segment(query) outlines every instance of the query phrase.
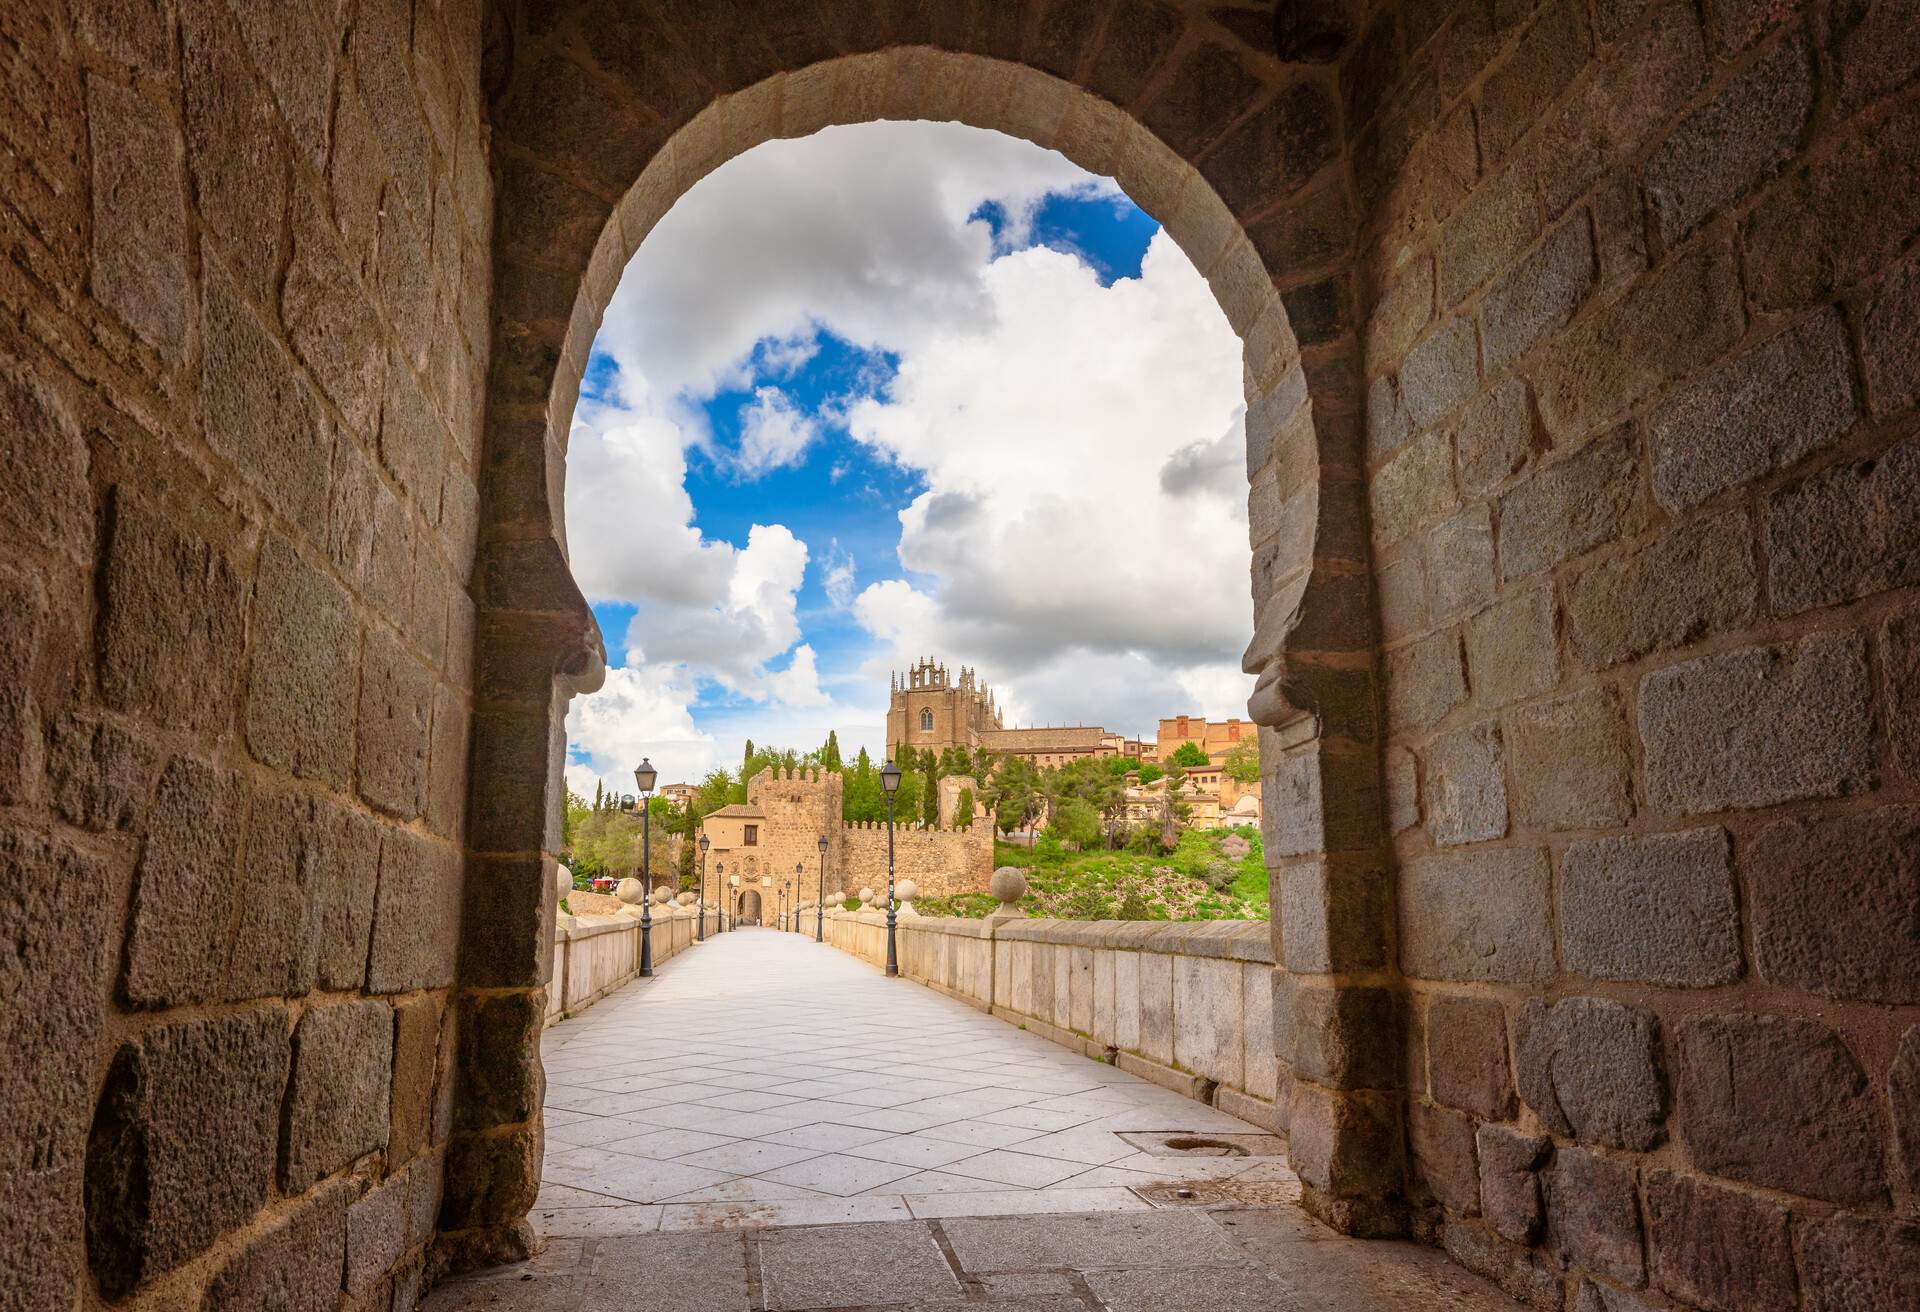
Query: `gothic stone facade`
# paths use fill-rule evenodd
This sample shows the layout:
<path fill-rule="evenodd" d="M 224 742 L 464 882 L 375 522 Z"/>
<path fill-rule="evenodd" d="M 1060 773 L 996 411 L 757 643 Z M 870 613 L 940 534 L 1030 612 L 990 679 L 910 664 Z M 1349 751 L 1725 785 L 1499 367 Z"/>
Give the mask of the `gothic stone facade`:
<path fill-rule="evenodd" d="M 1902 0 L 1108 0 L 367 2 L 18 0 L 0 7 L 0 307 L 0 941 L 0 1286 L 14 1305 L 258 1306 L 270 1297 L 410 1306 L 427 1269 L 523 1252 L 542 1150 L 538 1041 L 549 974 L 567 700 L 601 679 L 600 638 L 568 567 L 561 494 L 567 439 L 592 336 L 628 256 L 675 199 L 720 162 L 763 141 L 879 117 L 953 120 L 1021 135 L 1119 181 L 1193 258 L 1244 344 L 1253 672 L 1274 902 L 1277 1085 L 1308 1207 L 1350 1231 L 1419 1233 L 1543 1307 L 1911 1307 L 1920 1195 L 1920 973 L 1911 924 L 1920 846 L 1920 22 Z M 100 915 L 99 932 L 71 933 L 74 887 Z"/>

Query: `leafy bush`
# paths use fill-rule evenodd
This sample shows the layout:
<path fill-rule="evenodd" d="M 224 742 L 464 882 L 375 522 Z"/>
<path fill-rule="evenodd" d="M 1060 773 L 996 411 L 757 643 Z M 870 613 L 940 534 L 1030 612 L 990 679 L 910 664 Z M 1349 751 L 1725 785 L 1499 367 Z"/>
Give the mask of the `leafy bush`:
<path fill-rule="evenodd" d="M 1202 871 L 1202 878 L 1209 888 L 1216 892 L 1225 892 L 1230 891 L 1241 874 L 1235 863 L 1224 858 L 1216 858 L 1207 862 Z"/>

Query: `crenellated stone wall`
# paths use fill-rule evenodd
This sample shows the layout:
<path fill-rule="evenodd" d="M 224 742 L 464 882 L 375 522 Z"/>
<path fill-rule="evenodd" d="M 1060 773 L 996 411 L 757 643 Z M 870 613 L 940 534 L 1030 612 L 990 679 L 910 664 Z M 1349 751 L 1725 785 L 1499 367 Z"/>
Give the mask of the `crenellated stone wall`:
<path fill-rule="evenodd" d="M 947 896 L 957 893 L 986 891 L 993 870 L 993 827 L 983 820 L 963 829 L 896 825 L 894 829 L 894 865 L 896 881 L 914 879 L 922 896 Z M 884 899 L 888 867 L 888 826 L 883 822 L 845 823 L 840 834 L 844 890 L 852 892 L 864 886 L 872 887 Z"/>

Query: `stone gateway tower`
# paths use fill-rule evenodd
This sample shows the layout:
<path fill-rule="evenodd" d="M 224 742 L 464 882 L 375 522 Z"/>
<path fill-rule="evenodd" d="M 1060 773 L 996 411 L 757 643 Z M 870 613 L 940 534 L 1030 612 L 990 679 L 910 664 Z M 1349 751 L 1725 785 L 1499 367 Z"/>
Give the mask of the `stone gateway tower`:
<path fill-rule="evenodd" d="M 1350 1234 L 1416 1234 L 1543 1308 L 1912 1309 L 1920 1266 L 1920 969 L 1912 913 L 1920 885 L 1920 25 L 1908 0 L 359 0 L 6 0 L 0 12 L 0 1228 L 0 1308 L 413 1307 L 431 1273 L 525 1254 L 545 1141 L 540 1036 L 551 982 L 568 702 L 605 680 L 604 643 L 570 566 L 564 495 L 568 438 L 595 333 L 630 255 L 679 197 L 732 155 L 838 123 L 925 118 L 1009 132 L 1117 181 L 1188 255 L 1243 344 L 1251 696 L 1264 778 L 1277 1104 L 1309 1210 Z M 981 689 L 927 685 L 896 693 L 901 740 L 961 743 L 999 731 Z"/>

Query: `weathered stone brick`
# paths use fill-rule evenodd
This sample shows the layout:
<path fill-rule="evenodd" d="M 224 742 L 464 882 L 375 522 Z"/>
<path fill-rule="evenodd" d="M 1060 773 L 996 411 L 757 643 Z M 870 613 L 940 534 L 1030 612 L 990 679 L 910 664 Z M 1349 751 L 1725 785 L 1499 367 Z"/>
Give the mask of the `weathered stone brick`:
<path fill-rule="evenodd" d="M 205 342 L 200 389 L 204 433 L 209 446 L 232 464 L 270 506 L 318 540 L 325 532 L 332 433 L 319 405 L 283 348 L 264 329 L 216 260 L 203 264 L 202 330 Z"/>
<path fill-rule="evenodd" d="M 1777 647 L 1748 647 L 1690 661 L 1648 674 L 1642 685 L 1638 722 L 1650 805 L 1668 813 L 1703 814 L 1734 807 L 1758 807 L 1799 798 L 1836 795 L 1857 789 L 1873 766 L 1868 682 L 1863 641 L 1856 634 L 1826 632 Z"/>
<path fill-rule="evenodd" d="M 411 615 L 417 529 L 406 505 L 380 481 L 376 480 L 373 498 L 373 527 L 366 588 L 369 599 L 387 616 Z"/>
<path fill-rule="evenodd" d="M 1647 518 L 1636 439 L 1630 426 L 1621 426 L 1561 460 L 1534 468 L 1530 476 L 1502 495 L 1498 503 L 1498 544 L 1502 580 L 1520 577 L 1546 569 L 1595 546 L 1633 533 Z"/>
<path fill-rule="evenodd" d="M 1549 691 L 1559 682 L 1559 661 L 1555 619 L 1556 611 L 1552 586 L 1545 584 L 1510 590 L 1500 601 L 1473 617 L 1468 629 L 1468 657 L 1469 677 L 1478 706 L 1493 710 L 1525 697 Z"/>
<path fill-rule="evenodd" d="M 74 891 L 110 887 L 106 862 L 61 840 L 9 824 L 0 833 L 0 941 L 8 946 L 0 955 L 0 1047 L 8 1056 L 0 1065 L 0 1287 L 20 1310 L 71 1304 L 76 1283 L 83 1280 L 82 1189 L 90 1119 L 94 1111 L 96 1050 L 117 946 L 104 934 L 74 934 L 71 908 Z"/>
<path fill-rule="evenodd" d="M 1593 311 L 1557 335 L 1529 366 L 1542 420 L 1556 443 L 1566 443 L 1618 416 L 1669 379 L 1685 375 L 1720 357 L 1738 338 L 1744 326 L 1736 262 L 1728 245 L 1721 243 L 1694 248 L 1674 258 L 1618 300 Z"/>
<path fill-rule="evenodd" d="M 1478 348 L 1474 323 L 1464 315 L 1444 321 L 1410 352 L 1399 374 L 1400 397 L 1410 423 L 1416 431 L 1430 427 L 1477 392 L 1479 380 Z M 1451 463 L 1449 451 L 1442 477 L 1446 486 L 1451 489 Z M 1447 445 L 1442 434 L 1441 445 L 1444 452 Z"/>
<path fill-rule="evenodd" d="M 1920 1193 L 1920 1024 L 1908 1028 L 1901 1038 L 1888 1080 L 1889 1098 L 1892 1111 L 1893 1137 L 1903 1179 L 1910 1193 Z"/>
<path fill-rule="evenodd" d="M 1830 21 L 1828 44 L 1837 76 L 1839 105 L 1849 112 L 1910 82 L 1920 64 L 1920 17 L 1912 0 L 1852 0 L 1837 7 Z"/>
<path fill-rule="evenodd" d="M 1730 983 L 1741 975 L 1738 917 L 1726 833 L 1717 827 L 1672 833 L 1587 840 L 1571 845 L 1563 858 L 1557 892 L 1562 955 L 1567 970 L 1594 978 L 1697 988 Z"/>
<path fill-rule="evenodd" d="M 1434 723 L 1454 707 L 1464 703 L 1467 693 L 1458 632 L 1448 629 L 1388 653 L 1386 693 L 1389 727 L 1397 732 L 1422 729 Z"/>
<path fill-rule="evenodd" d="M 430 671 L 410 654 L 393 634 L 383 628 L 369 631 L 360 690 L 357 767 L 359 792 L 368 802 L 405 820 L 419 817 L 424 805 L 434 682 Z"/>
<path fill-rule="evenodd" d="M 1856 1216 L 1839 1215 L 1822 1218 L 1802 1218 L 1798 1224 L 1806 1312 L 1901 1312 L 1920 1304 L 1920 1227 L 1908 1222 Z"/>
<path fill-rule="evenodd" d="M 1486 1229 L 1474 1223 L 1454 1221 L 1446 1225 L 1441 1239 L 1445 1252 L 1454 1261 L 1489 1280 L 1514 1299 L 1539 1312 L 1557 1312 L 1566 1305 L 1561 1273 L 1541 1254 L 1503 1242 Z"/>
<path fill-rule="evenodd" d="M 1533 829 L 1579 829 L 1624 824 L 1632 815 L 1630 742 L 1626 719 L 1617 691 L 1603 685 L 1559 700 L 1515 709 L 1506 716 L 1503 735 L 1511 770 L 1511 801 L 1516 824 Z"/>
<path fill-rule="evenodd" d="M 1549 871 L 1545 852 L 1535 848 L 1424 855 L 1405 862 L 1398 875 L 1402 969 L 1414 978 L 1461 981 L 1536 982 L 1552 976 L 1554 965 L 1548 909 Z"/>
<path fill-rule="evenodd" d="M 226 1262 L 207 1288 L 200 1312 L 250 1312 L 267 1307 L 288 1312 L 332 1312 L 338 1304 L 345 1258 L 346 1208 L 359 1187 L 354 1180 L 333 1181 L 259 1232 Z"/>
<path fill-rule="evenodd" d="M 454 1128 L 479 1131 L 531 1121 L 538 1116 L 545 1089 L 538 1056 L 539 1038 L 543 1026 L 544 996 L 537 990 L 498 994 L 466 1004 L 461 1015 L 457 1076 L 461 1091 Z"/>
<path fill-rule="evenodd" d="M 1419 555 L 1411 554 L 1379 567 L 1377 582 L 1382 635 L 1389 641 L 1395 641 L 1426 627 L 1427 618 L 1423 561 Z"/>
<path fill-rule="evenodd" d="M 1374 475 L 1369 489 L 1374 537 L 1381 545 L 1394 543 L 1423 524 L 1447 514 L 1457 502 L 1452 483 L 1452 455 L 1445 432 L 1431 432 L 1409 445 Z"/>
<path fill-rule="evenodd" d="M 1913 343 L 1920 338 L 1920 257 L 1915 257 L 1884 277 L 1864 314 L 1864 359 L 1869 403 L 1874 414 L 1883 415 L 1920 405 L 1920 352 L 1913 351 Z"/>
<path fill-rule="evenodd" d="M 431 520 L 437 516 L 442 481 L 448 461 L 445 429 L 436 411 L 405 363 L 397 358 L 389 362 L 380 431 L 380 458 L 411 500 Z"/>
<path fill-rule="evenodd" d="M 1533 414 L 1526 381 L 1512 376 L 1481 395 L 1464 410 L 1454 429 L 1460 488 L 1468 496 L 1486 496 L 1522 467 L 1533 450 Z"/>
<path fill-rule="evenodd" d="M 1464 1113 L 1416 1101 L 1409 1106 L 1409 1139 L 1416 1182 L 1451 1213 L 1471 1216 L 1480 1212 L 1479 1176 L 1473 1119 Z"/>
<path fill-rule="evenodd" d="M 1586 1142 L 1637 1151 L 1651 1148 L 1661 1142 L 1666 1104 L 1665 1087 L 1661 1072 L 1659 1022 L 1652 1013 L 1601 998 L 1577 997 L 1554 1002 L 1531 999 L 1519 1013 L 1515 1033 L 1515 1060 L 1520 1095 L 1554 1134 Z"/>
<path fill-rule="evenodd" d="M 86 1155 L 88 1262 L 107 1297 L 118 1299 L 144 1280 L 173 1268 L 208 1248 L 221 1234 L 245 1221 L 265 1202 L 274 1166 L 280 1102 L 289 1071 L 288 1018 L 283 1008 L 269 1007 L 235 1015 L 154 1026 L 121 1046 L 108 1070 Z"/>
<path fill-rule="evenodd" d="M 459 851 L 410 831 L 389 829 L 382 838 L 368 985 L 372 992 L 385 993 L 442 987 L 450 982 L 459 929 L 462 875 Z"/>
<path fill-rule="evenodd" d="M 265 791 L 254 799 L 248 819 L 243 870 L 232 890 L 238 917 L 225 993 L 234 998 L 304 995 L 314 987 L 320 945 L 317 922 L 322 896 L 324 833 L 330 807 L 298 791 Z"/>
<path fill-rule="evenodd" d="M 1728 1014 L 1693 1017 L 1677 1025 L 1679 1054 L 1678 1107 L 1680 1138 L 1694 1167 L 1719 1175 L 1841 1204 L 1870 1203 L 1885 1197 L 1886 1181 L 1872 1095 L 1860 1064 L 1836 1034 L 1813 1020 L 1755 1014 Z"/>
<path fill-rule="evenodd" d="M 1840 465 L 1768 497 L 1767 514 L 1770 589 L 1776 614 L 1790 614 L 1920 582 L 1920 438 L 1910 438 L 1873 459 Z"/>
<path fill-rule="evenodd" d="M 1758 599 L 1758 575 L 1753 556 L 1749 516 L 1743 507 L 1677 524 L 1659 537 L 1610 556 L 1576 566 L 1565 586 L 1565 609 L 1569 642 L 1575 656 L 1589 669 L 1600 670 L 1659 651 L 1684 646 L 1750 619 Z"/>
<path fill-rule="evenodd" d="M 1746 267 L 1752 271 L 1748 290 L 1760 307 L 1776 309 L 1808 304 L 1873 274 L 1899 257 L 1920 220 L 1920 102 L 1910 101 L 1885 117 L 1866 121 L 1815 162 L 1796 171 L 1770 190 L 1746 222 Z"/>
<path fill-rule="evenodd" d="M 76 34 L 116 59 L 149 72 L 163 72 L 171 51 L 171 33 L 168 13 L 157 0 L 133 0 L 128 3 L 90 7 L 73 15 Z"/>
<path fill-rule="evenodd" d="M 121 489 L 114 490 L 107 568 L 101 688 L 113 708 L 150 718 L 163 726 L 215 734 L 228 723 L 242 641 L 243 589 L 225 553 L 204 540 L 181 530 Z"/>
<path fill-rule="evenodd" d="M 233 12 L 250 55 L 269 85 L 295 143 L 315 169 L 325 169 L 334 43 L 312 10 L 281 11 L 255 6 L 240 6 Z"/>
<path fill-rule="evenodd" d="M 1676 128 L 1644 167 L 1648 198 L 1664 242 L 1674 244 L 1715 211 L 1739 199 L 1772 174 L 1795 150 L 1813 105 L 1813 70 L 1805 36 L 1794 36 L 1728 84 L 1713 100 L 1693 113 Z"/>
<path fill-rule="evenodd" d="M 240 776 L 189 758 L 175 757 L 163 771 L 149 816 L 149 836 L 139 863 L 127 949 L 124 993 L 136 1005 L 173 1005 L 210 999 L 218 993 L 228 945 L 231 902 L 244 801 Z"/>
<path fill-rule="evenodd" d="M 1920 777 L 1920 608 L 1911 608 L 1888 617 L 1881 631 L 1881 659 L 1888 691 L 1887 701 L 1892 760 L 1897 771 L 1910 778 Z"/>
<path fill-rule="evenodd" d="M 1396 834 L 1418 823 L 1420 819 L 1418 788 L 1418 765 L 1412 753 L 1401 747 L 1391 747 L 1387 749 L 1385 769 L 1389 826 L 1391 832 Z"/>
<path fill-rule="evenodd" d="M 1491 523 L 1488 507 L 1483 504 L 1474 506 L 1433 528 L 1429 540 L 1427 582 L 1429 589 L 1429 613 L 1435 620 L 1449 620 L 1491 599 L 1496 588 Z"/>
<path fill-rule="evenodd" d="M 426 802 L 426 821 L 435 834 L 457 841 L 464 832 L 464 809 L 466 793 L 466 771 L 469 741 L 469 718 L 466 705 L 458 693 L 441 683 L 434 692 L 432 736 Z"/>
<path fill-rule="evenodd" d="M 223 247 L 242 285 L 261 302 L 269 301 L 277 268 L 287 189 L 287 166 L 273 112 L 222 7 L 194 4 L 182 6 L 180 30 L 185 133 L 197 211 L 223 241 Z M 250 379 L 251 386 L 264 387 L 264 379 Z"/>
<path fill-rule="evenodd" d="M 1547 1243 L 1569 1267 L 1598 1274 L 1635 1288 L 1645 1285 L 1645 1267 L 1634 1168 L 1583 1148 L 1565 1148 L 1556 1152 L 1543 1177 L 1547 1210 Z"/>
<path fill-rule="evenodd" d="M 1503 159 L 1545 107 L 1556 100 L 1591 57 L 1592 44 L 1585 6 L 1560 0 L 1541 11 L 1506 61 L 1488 78 L 1481 95 L 1480 142 L 1490 165 Z"/>
<path fill-rule="evenodd" d="M 0 804 L 27 801 L 40 773 L 41 727 L 34 691 L 40 680 L 36 671 L 48 629 L 49 603 L 37 570 L 19 570 L 0 565 L 0 614 L 8 618 L 0 632 Z"/>
<path fill-rule="evenodd" d="M 1433 316 L 1434 268 L 1432 257 L 1426 255 L 1399 272 L 1398 278 L 1381 294 L 1369 320 L 1366 336 L 1366 353 L 1369 363 L 1375 367 L 1398 365 L 1417 336 Z"/>
<path fill-rule="evenodd" d="M 1718 493 L 1787 466 L 1835 440 L 1851 426 L 1858 413 L 1844 328 L 1838 309 L 1830 309 L 1746 351 L 1686 387 L 1652 414 L 1648 429 L 1656 497 L 1670 509 L 1686 509 Z"/>
<path fill-rule="evenodd" d="M 1397 1097 L 1379 1092 L 1344 1092 L 1327 1089 L 1308 1080 L 1292 1081 L 1289 1114 L 1291 1157 L 1303 1182 L 1334 1198 L 1380 1197 L 1400 1188 L 1403 1166 L 1401 1114 Z"/>
<path fill-rule="evenodd" d="M 87 711 L 74 711 L 50 725 L 47 756 L 49 799 L 60 816 L 80 828 L 107 830 L 132 828 L 142 820 L 161 761 L 161 751 L 151 740 L 129 731 L 109 717 Z M 17 617 L 27 613 L 15 604 L 10 612 Z M 0 588 L 0 601 L 13 604 Z"/>
<path fill-rule="evenodd" d="M 95 555 L 93 495 L 88 481 L 91 458 L 87 444 L 66 407 L 36 376 L 11 368 L 0 368 L 0 429 L 9 439 L 0 443 L 0 524 L 21 542 L 40 545 L 77 562 L 91 563 Z"/>
<path fill-rule="evenodd" d="M 1494 1232 L 1514 1243 L 1529 1246 L 1539 1241 L 1544 1216 L 1539 1171 L 1549 1156 L 1551 1142 L 1546 1136 L 1528 1135 L 1503 1125 L 1483 1123 L 1476 1129 L 1476 1143 L 1480 1169 L 1480 1192 L 1483 1215 Z"/>
<path fill-rule="evenodd" d="M 253 593 L 253 642 L 245 721 L 248 744 L 255 757 L 266 764 L 340 787 L 346 782 L 354 746 L 353 719 L 359 636 L 350 600 L 339 584 L 303 560 L 288 543 L 276 537 L 265 544 Z"/>
<path fill-rule="evenodd" d="M 1504 1009 L 1497 1000 L 1472 997 L 1438 997 L 1427 1007 L 1429 1088 L 1435 1100 L 1497 1121 L 1510 1118 L 1514 1102 Z"/>
<path fill-rule="evenodd" d="M 1596 265 L 1592 235 L 1586 211 L 1579 211 L 1548 236 L 1537 250 L 1492 285 L 1481 305 L 1480 320 L 1486 366 L 1491 372 L 1529 350 L 1542 337 L 1564 324 L 1575 312 L 1595 284 Z"/>
<path fill-rule="evenodd" d="M 409 1198 L 410 1172 L 395 1175 L 352 1204 L 347 1211 L 347 1255 L 344 1284 L 350 1296 L 362 1297 L 387 1276 L 409 1247 Z"/>
<path fill-rule="evenodd" d="M 1525 167 L 1509 167 L 1506 171 L 1482 183 L 1465 200 L 1443 227 L 1440 240 L 1438 274 L 1439 304 L 1451 307 L 1521 252 L 1530 243 L 1543 225 L 1544 215 Z"/>
<path fill-rule="evenodd" d="M 1649 1261 L 1653 1283 L 1666 1293 L 1715 1312 L 1795 1312 L 1797 1305 L 1787 1209 L 1741 1192 L 1670 1170 L 1653 1170 L 1645 1176 Z"/>
<path fill-rule="evenodd" d="M 364 437 L 372 437 L 379 417 L 386 355 L 380 326 L 342 251 L 332 223 L 312 201 L 302 198 L 297 205 L 292 259 L 280 293 L 280 313 L 290 341 L 352 430 Z"/>
<path fill-rule="evenodd" d="M 281 1179 L 284 1190 L 294 1194 L 388 1142 L 392 1067 L 392 1009 L 382 1002 L 372 1000 L 310 1007 L 303 1014 L 294 1033 L 292 1067 L 282 1143 Z"/>
<path fill-rule="evenodd" d="M 164 356 L 177 360 L 185 353 L 191 294 L 187 271 L 187 227 L 180 180 L 172 161 L 177 157 L 177 138 L 165 114 L 135 91 L 94 76 L 87 78 L 87 92 L 93 204 L 91 286 L 96 298 Z"/>
<path fill-rule="evenodd" d="M 1439 736 L 1425 751 L 1426 825 L 1436 844 L 1452 845 L 1504 837 L 1509 823 L 1500 731 L 1497 723 L 1485 722 Z"/>
<path fill-rule="evenodd" d="M 431 1131 L 432 1100 L 436 1081 L 441 1021 L 441 1003 L 433 995 L 426 995 L 403 1001 L 394 1007 L 392 1074 L 388 1160 L 394 1163 L 406 1163 L 428 1145 Z"/>
<path fill-rule="evenodd" d="M 1377 969 L 1387 962 L 1384 928 L 1390 917 L 1391 877 L 1376 864 L 1323 860 L 1289 867 L 1282 875 L 1279 893 L 1286 926 L 1283 963 L 1289 970 L 1304 973 L 1336 973 Z"/>
<path fill-rule="evenodd" d="M 1920 805 L 1893 805 L 1858 814 L 1781 820 L 1749 839 L 1742 858 L 1752 903 L 1754 945 L 1758 970 L 1767 980 L 1824 995 L 1893 1004 L 1920 1002 L 1920 951 L 1915 951 L 1913 909 L 1920 904 Z"/>
<path fill-rule="evenodd" d="M 1546 212 L 1558 214 L 1612 168 L 1638 155 L 1707 79 L 1707 58 L 1697 11 L 1692 4 L 1668 2 L 1636 6 L 1653 12 L 1651 21 L 1636 28 L 1606 52 L 1596 68 L 1578 80 L 1574 90 L 1548 118 L 1522 162 Z M 1604 13 L 1602 27 L 1612 26 Z"/>

